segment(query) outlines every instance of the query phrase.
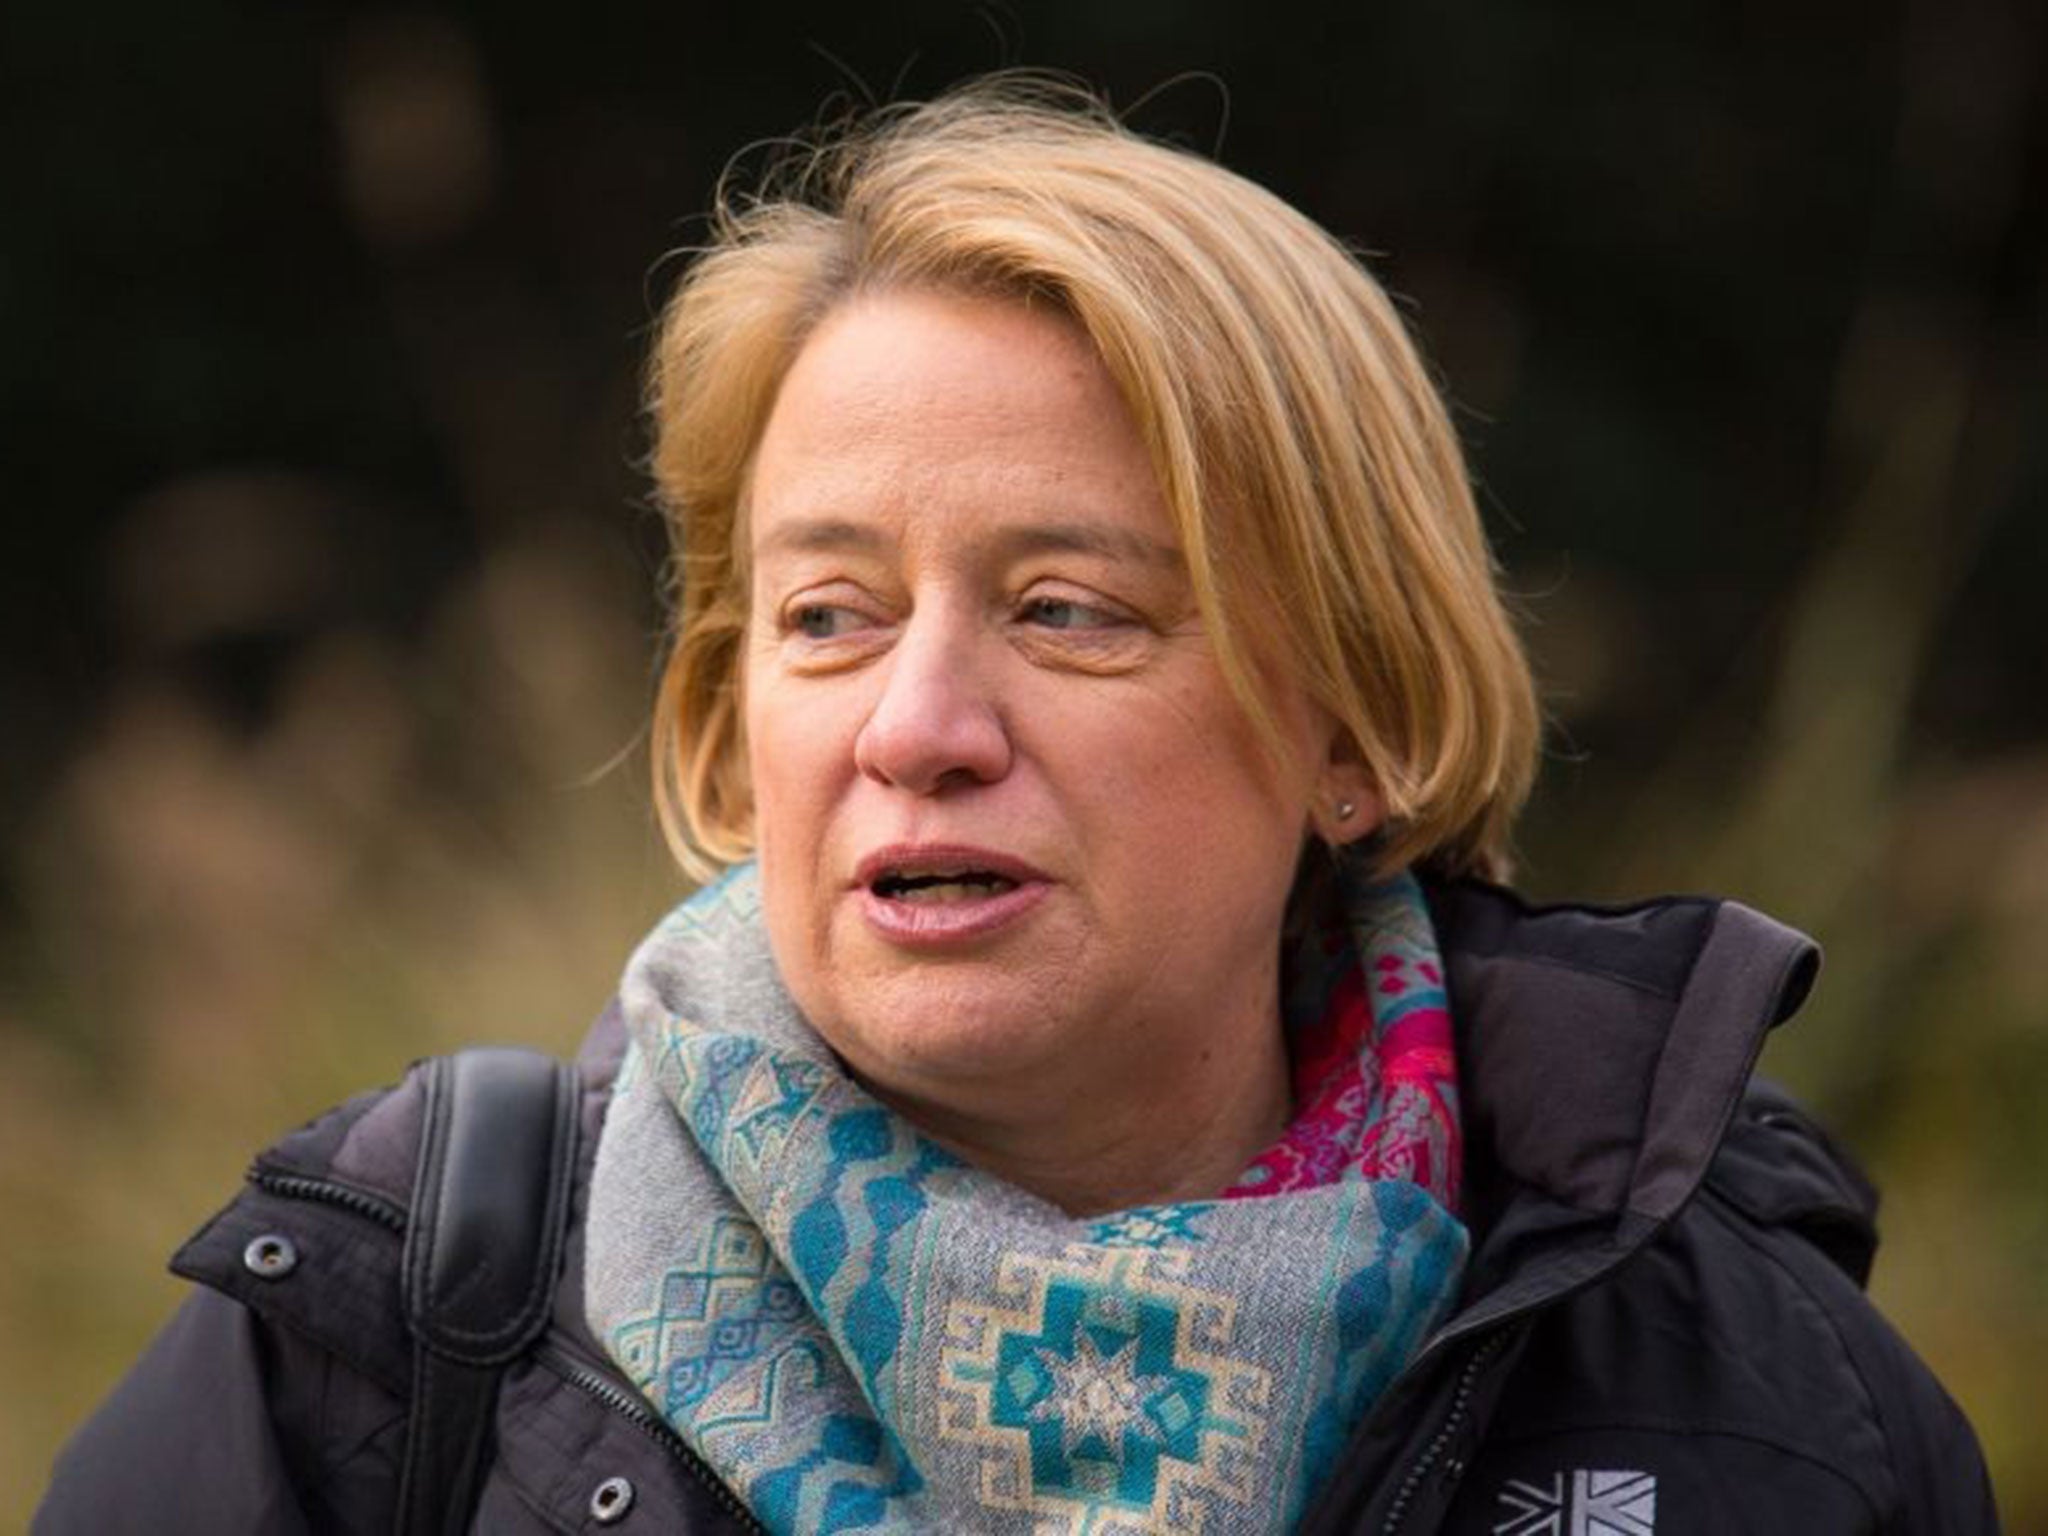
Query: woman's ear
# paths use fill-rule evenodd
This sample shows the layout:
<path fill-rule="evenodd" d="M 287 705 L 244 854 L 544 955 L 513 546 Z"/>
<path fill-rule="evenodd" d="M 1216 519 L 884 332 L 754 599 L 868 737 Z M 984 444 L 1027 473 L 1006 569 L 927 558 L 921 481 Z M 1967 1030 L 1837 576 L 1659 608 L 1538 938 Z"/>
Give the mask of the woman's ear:
<path fill-rule="evenodd" d="M 1310 818 L 1315 835 L 1334 847 L 1354 842 L 1375 832 L 1384 820 L 1384 805 L 1376 789 L 1374 778 L 1349 733 L 1340 729 L 1333 732 L 1326 760 L 1319 777 Z"/>

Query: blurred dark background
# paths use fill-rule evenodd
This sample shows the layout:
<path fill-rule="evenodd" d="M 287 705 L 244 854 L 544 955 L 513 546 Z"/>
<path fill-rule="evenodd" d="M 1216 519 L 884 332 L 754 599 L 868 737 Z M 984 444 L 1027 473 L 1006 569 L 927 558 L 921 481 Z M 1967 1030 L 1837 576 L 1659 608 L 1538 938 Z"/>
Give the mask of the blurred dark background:
<path fill-rule="evenodd" d="M 2013 1531 L 2048 1531 L 2048 1487 L 2030 1419 L 2048 1349 L 2048 795 L 2048 24 L 2025 0 L 1782 5 L 1077 3 L 600 7 L 14 7 L 0 23 L 0 414 L 6 441 L 0 645 L 0 1287 L 0 1524 L 26 1510 L 57 1440 L 175 1301 L 161 1259 L 230 1190 L 251 1147 L 420 1052 L 487 1037 L 570 1046 L 641 929 L 681 888 L 660 853 L 641 786 L 663 540 L 642 477 L 636 380 L 651 321 L 728 158 L 851 102 L 924 94 L 996 66 L 1060 67 L 1104 89 L 1142 128 L 1221 156 L 1359 246 L 1410 314 L 1453 400 L 1554 717 L 1545 780 L 1524 830 L 1524 883 L 1537 895 L 1619 898 L 1681 886 L 1728 891 L 1817 933 L 1831 957 L 1819 994 L 1766 1062 L 1822 1108 L 1888 1190 L 1876 1293 L 1980 1425 Z"/>

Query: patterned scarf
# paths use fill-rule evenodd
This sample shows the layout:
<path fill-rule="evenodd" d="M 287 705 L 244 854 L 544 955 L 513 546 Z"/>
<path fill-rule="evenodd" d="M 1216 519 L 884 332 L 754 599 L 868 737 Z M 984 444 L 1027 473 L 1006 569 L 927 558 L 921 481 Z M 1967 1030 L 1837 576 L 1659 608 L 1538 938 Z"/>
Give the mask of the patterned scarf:
<path fill-rule="evenodd" d="M 1458 1144 L 1448 1019 L 1427 911 L 1412 878 L 1344 889 L 1345 918 L 1291 959 L 1285 1005 L 1294 1052 L 1297 1116 L 1285 1138 L 1256 1161 L 1230 1195 L 1079 1219 L 964 1163 L 865 1093 L 800 1016 L 778 978 L 760 915 L 757 871 L 744 865 L 675 910 L 640 948 L 621 987 L 632 1040 L 600 1146 L 591 1199 L 586 1307 L 594 1332 L 653 1407 L 773 1531 L 1271 1532 L 1291 1527 L 1329 1471 L 1347 1435 L 1448 1309 L 1466 1256 L 1467 1234 L 1453 1213 Z"/>

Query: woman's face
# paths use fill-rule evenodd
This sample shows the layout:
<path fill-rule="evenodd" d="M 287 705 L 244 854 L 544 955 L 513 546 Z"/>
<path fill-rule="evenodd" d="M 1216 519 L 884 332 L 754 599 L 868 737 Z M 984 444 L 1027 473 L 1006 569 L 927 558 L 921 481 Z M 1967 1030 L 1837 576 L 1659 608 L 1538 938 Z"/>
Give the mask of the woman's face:
<path fill-rule="evenodd" d="M 898 1103 L 970 1108 L 978 1097 L 1022 1107 L 1033 1094 L 1110 1094 L 1169 1079 L 1176 1054 L 1268 1049 L 1276 1034 L 1278 926 L 1314 798 L 1324 788 L 1331 733 L 1304 699 L 1277 689 L 1274 703 L 1304 766 L 1282 771 L 1263 753 L 1215 661 L 1147 454 L 1120 396 L 1082 333 L 1068 321 L 1012 304 L 928 294 L 891 294 L 849 302 L 813 335 L 786 378 L 757 454 L 749 506 L 753 586 L 742 687 L 766 913 L 777 960 L 799 1007 L 856 1072 Z"/>

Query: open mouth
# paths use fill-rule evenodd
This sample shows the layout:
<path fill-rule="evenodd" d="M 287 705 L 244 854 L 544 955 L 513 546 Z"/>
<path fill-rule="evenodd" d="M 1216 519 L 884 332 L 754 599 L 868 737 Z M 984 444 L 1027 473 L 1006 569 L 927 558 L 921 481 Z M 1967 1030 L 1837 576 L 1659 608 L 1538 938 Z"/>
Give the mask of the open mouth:
<path fill-rule="evenodd" d="M 909 951 L 932 953 L 976 949 L 1025 920 L 1055 886 L 1053 879 L 1027 862 L 1004 851 L 967 844 L 901 843 L 872 850 L 855 868 L 854 887 L 861 893 L 864 918 L 882 942 Z"/>
<path fill-rule="evenodd" d="M 886 871 L 873 881 L 870 888 L 882 899 L 913 904 L 938 904 L 990 899 L 1017 888 L 1018 881 L 993 871 L 969 868 L 926 872 Z"/>

